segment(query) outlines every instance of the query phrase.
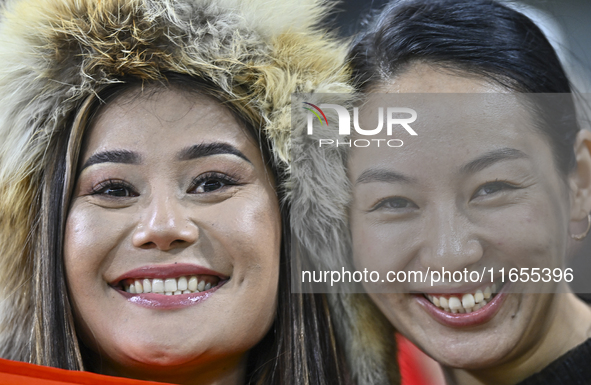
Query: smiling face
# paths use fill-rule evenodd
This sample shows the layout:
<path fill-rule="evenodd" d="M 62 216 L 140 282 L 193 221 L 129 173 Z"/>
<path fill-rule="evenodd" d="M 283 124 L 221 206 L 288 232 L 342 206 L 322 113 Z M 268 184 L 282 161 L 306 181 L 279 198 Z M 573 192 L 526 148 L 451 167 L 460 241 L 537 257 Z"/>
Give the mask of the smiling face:
<path fill-rule="evenodd" d="M 415 137 L 405 136 L 402 148 L 352 148 L 348 164 L 348 173 L 353 186 L 353 200 L 349 211 L 355 268 L 381 271 L 426 270 L 469 271 L 495 268 L 550 267 L 562 266 L 568 243 L 568 228 L 573 210 L 569 197 L 568 185 L 556 170 L 553 153 L 546 139 L 534 126 L 528 114 L 508 93 L 494 103 L 482 104 L 487 99 L 466 95 L 451 95 L 418 111 L 419 119 L 411 126 L 419 135 Z M 414 293 L 379 293 L 368 286 L 371 298 L 397 329 L 443 365 L 468 369 L 486 368 L 521 357 L 544 336 L 558 313 L 557 295 L 505 293 L 489 294 L 485 289 L 493 285 L 486 280 L 482 283 L 411 284 L 408 289 Z M 498 88 L 476 78 L 462 77 L 423 67 L 417 66 L 382 88 L 379 92 L 417 92 L 496 93 Z M 463 294 L 472 294 L 463 301 Z M 392 139 L 384 135 L 375 138 Z"/>
<path fill-rule="evenodd" d="M 263 338 L 274 320 L 278 280 L 281 224 L 278 204 L 270 171 L 265 166 L 258 145 L 225 107 L 209 98 L 169 89 L 145 96 L 137 90 L 128 91 L 103 108 L 90 127 L 81 154 L 75 190 L 67 219 L 64 252 L 67 280 L 79 335 L 88 348 L 101 355 L 102 371 L 131 377 L 170 380 L 190 378 L 208 383 L 219 375 L 231 383 L 243 381 L 246 352 Z"/>

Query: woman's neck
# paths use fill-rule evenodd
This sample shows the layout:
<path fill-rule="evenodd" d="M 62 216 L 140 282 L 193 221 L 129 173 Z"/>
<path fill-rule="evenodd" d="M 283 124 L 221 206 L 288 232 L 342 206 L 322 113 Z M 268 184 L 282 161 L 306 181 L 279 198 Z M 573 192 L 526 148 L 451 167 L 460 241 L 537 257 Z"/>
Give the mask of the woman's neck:
<path fill-rule="evenodd" d="M 505 363 L 490 368 L 475 370 L 469 370 L 444 367 L 443 369 L 448 385 L 513 385 L 540 371 L 564 354 L 582 343 L 591 337 L 591 308 L 572 293 L 554 294 L 552 308 L 549 314 L 554 314 L 541 338 L 514 358 Z"/>

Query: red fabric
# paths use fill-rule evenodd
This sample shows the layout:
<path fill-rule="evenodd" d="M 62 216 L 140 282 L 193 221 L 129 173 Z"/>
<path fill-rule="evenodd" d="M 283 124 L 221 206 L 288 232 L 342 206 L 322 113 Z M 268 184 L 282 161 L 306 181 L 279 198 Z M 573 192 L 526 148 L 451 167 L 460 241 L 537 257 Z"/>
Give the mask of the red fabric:
<path fill-rule="evenodd" d="M 97 374 L 88 372 L 72 371 L 36 365 L 20 362 L 0 359 L 0 385 L 70 385 L 74 384 L 95 385 L 111 385 L 115 384 L 128 385 L 162 385 L 162 383 L 134 380 Z M 396 337 L 398 345 L 398 361 L 402 378 L 402 385 L 433 385 L 423 363 L 424 355 L 415 345 L 397 333 Z"/>
<path fill-rule="evenodd" d="M 425 373 L 422 363 L 423 353 L 413 344 L 408 340 L 399 334 L 396 334 L 397 345 L 398 349 L 398 362 L 401 374 L 402 381 L 402 385 L 431 385 L 429 379 L 429 375 Z"/>
<path fill-rule="evenodd" d="M 88 372 L 72 371 L 7 360 L 0 359 L 0 385 L 69 385 L 73 384 L 96 385 L 111 385 L 115 384 L 130 385 L 149 385 L 164 384 L 155 382 L 134 380 L 123 378 L 101 375 Z"/>

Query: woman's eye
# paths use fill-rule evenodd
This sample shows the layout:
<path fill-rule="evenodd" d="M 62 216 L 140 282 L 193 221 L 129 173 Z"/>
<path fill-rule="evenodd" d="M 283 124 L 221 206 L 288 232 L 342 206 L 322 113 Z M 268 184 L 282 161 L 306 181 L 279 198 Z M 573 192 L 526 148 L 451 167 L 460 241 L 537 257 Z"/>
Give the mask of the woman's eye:
<path fill-rule="evenodd" d="M 221 189 L 227 186 L 236 185 L 237 183 L 234 179 L 226 175 L 217 173 L 210 173 L 197 177 L 193 182 L 189 192 L 198 193 L 196 194 L 213 192 Z"/>
<path fill-rule="evenodd" d="M 222 181 L 216 180 L 208 180 L 201 183 L 196 187 L 195 192 L 198 193 L 205 193 L 217 190 L 223 187 L 224 187 L 224 183 Z"/>
<path fill-rule="evenodd" d="M 381 201 L 376 205 L 374 207 L 371 211 L 378 210 L 378 209 L 395 210 L 410 208 L 417 208 L 418 206 L 413 202 L 405 198 L 399 197 L 394 197 L 392 198 L 388 198 Z"/>
<path fill-rule="evenodd" d="M 110 197 L 114 197 L 118 198 L 123 197 L 135 197 L 140 195 L 134 190 L 132 186 L 127 183 L 123 181 L 118 181 L 110 180 L 101 183 L 93 188 L 92 195 L 105 195 Z"/>
<path fill-rule="evenodd" d="M 496 181 L 496 182 L 487 183 L 483 185 L 473 194 L 472 199 L 481 196 L 486 196 L 490 195 L 506 190 L 513 190 L 518 187 L 505 182 Z"/>

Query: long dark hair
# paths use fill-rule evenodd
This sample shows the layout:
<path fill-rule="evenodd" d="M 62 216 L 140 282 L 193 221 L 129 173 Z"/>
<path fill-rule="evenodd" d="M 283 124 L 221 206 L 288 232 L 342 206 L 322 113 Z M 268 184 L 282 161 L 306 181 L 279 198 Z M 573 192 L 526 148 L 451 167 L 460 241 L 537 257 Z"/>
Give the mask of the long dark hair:
<path fill-rule="evenodd" d="M 149 85 L 146 92 L 158 92 L 158 88 L 173 87 L 183 92 L 195 93 L 217 100 L 229 109 L 236 119 L 259 145 L 265 163 L 269 168 L 278 187 L 276 191 L 280 205 L 282 220 L 282 235 L 278 295 L 278 307 L 273 325 L 265 337 L 249 352 L 246 383 L 254 385 L 280 384 L 295 385 L 305 384 L 314 385 L 347 383 L 347 372 L 335 341 L 326 298 L 320 294 L 291 294 L 289 206 L 285 199 L 284 183 L 287 177 L 285 171 L 273 161 L 271 145 L 260 126 L 256 111 L 248 111 L 237 101 L 222 93 L 210 80 L 171 73 L 163 81 L 144 84 L 140 79 L 123 79 L 121 83 L 109 86 L 90 97 L 71 118 L 68 131 L 54 136 L 56 152 L 48 163 L 41 195 L 43 215 L 39 227 L 41 239 L 35 250 L 34 267 L 36 305 L 34 313 L 34 332 L 31 349 L 31 362 L 43 365 L 73 370 L 82 370 L 89 366 L 89 351 L 77 337 L 65 276 L 63 257 L 64 230 L 74 182 L 78 155 L 85 129 L 102 106 L 134 87 L 143 87 Z"/>
<path fill-rule="evenodd" d="M 369 91 L 379 83 L 397 76 L 415 62 L 424 62 L 450 71 L 479 76 L 512 92 L 525 93 L 571 93 L 571 85 L 555 51 L 541 30 L 526 16 L 493 0 L 399 0 L 388 3 L 380 13 L 376 14 L 366 30 L 354 41 L 349 57 L 353 69 L 356 86 L 360 91 Z M 555 98 L 536 97 L 532 104 L 539 128 L 547 137 L 555 155 L 557 169 L 564 175 L 573 170 L 576 164 L 573 146 L 579 127 L 577 123 L 574 102 L 571 95 L 560 98 L 560 108 L 552 108 Z"/>

